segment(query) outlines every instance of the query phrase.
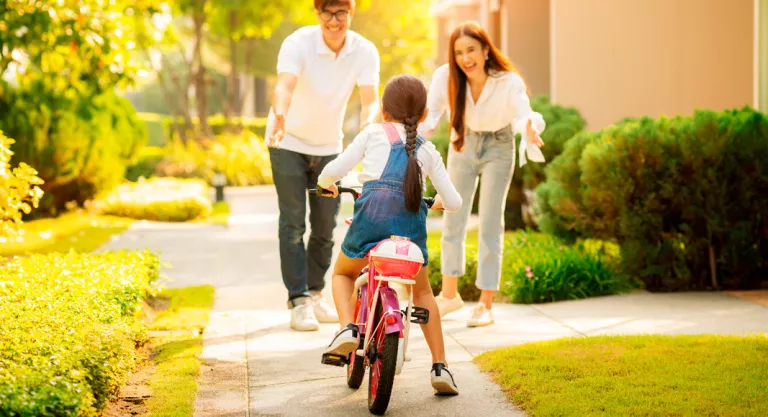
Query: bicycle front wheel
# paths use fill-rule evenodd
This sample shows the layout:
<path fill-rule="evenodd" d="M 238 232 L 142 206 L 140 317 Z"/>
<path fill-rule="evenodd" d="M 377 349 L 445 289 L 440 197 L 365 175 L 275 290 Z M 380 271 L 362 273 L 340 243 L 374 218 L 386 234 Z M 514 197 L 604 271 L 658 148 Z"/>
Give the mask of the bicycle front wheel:
<path fill-rule="evenodd" d="M 364 357 L 359 355 L 354 351 L 350 354 L 349 363 L 347 366 L 347 381 L 349 388 L 358 389 L 362 383 L 365 374 Z M 365 334 L 359 334 L 360 341 L 358 349 L 362 349 L 364 345 Z"/>

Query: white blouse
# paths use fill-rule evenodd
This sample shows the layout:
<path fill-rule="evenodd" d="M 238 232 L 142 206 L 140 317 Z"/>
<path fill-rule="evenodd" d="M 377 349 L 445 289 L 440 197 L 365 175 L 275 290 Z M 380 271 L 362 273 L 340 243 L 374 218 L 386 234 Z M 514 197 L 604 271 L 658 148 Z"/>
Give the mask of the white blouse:
<path fill-rule="evenodd" d="M 504 72 L 490 75 L 477 102 L 473 101 L 468 84 L 465 111 L 465 124 L 469 130 L 480 132 L 495 132 L 511 124 L 513 132 L 521 134 L 522 138 L 519 155 L 520 167 L 526 164 L 526 152 L 528 157 L 535 162 L 543 162 L 544 158 L 539 148 L 527 141 L 526 125 L 530 118 L 540 133 L 545 129 L 546 125 L 542 115 L 532 110 L 525 83 L 518 73 L 512 72 Z M 449 75 L 449 68 L 447 64 L 438 68 L 434 73 L 429 91 L 427 105 L 429 110 L 429 114 L 425 122 L 420 125 L 419 130 L 426 138 L 437 127 L 444 112 L 450 112 L 448 91 Z M 453 130 L 451 136 L 453 141 L 454 134 Z"/>
<path fill-rule="evenodd" d="M 386 132 L 381 124 L 371 124 L 356 136 L 353 142 L 335 159 L 327 164 L 318 178 L 318 184 L 325 189 L 343 178 L 362 161 L 362 172 L 358 174 L 358 181 L 363 184 L 368 181 L 380 178 L 389 158 L 391 146 Z M 416 156 L 421 164 L 423 176 L 430 179 L 437 192 L 441 196 L 445 212 L 456 212 L 461 208 L 462 199 L 450 180 L 441 156 L 439 152 L 431 142 L 427 141 L 417 150 Z M 393 123 L 404 143 L 406 139 L 404 125 L 397 123 Z"/>

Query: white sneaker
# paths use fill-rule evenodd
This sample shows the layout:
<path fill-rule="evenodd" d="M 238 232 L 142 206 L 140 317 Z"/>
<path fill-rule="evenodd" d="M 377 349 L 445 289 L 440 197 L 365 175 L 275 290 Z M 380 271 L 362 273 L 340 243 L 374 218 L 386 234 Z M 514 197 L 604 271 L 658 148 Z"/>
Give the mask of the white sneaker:
<path fill-rule="evenodd" d="M 434 363 L 431 372 L 431 383 L 435 391 L 435 395 L 458 395 L 459 393 L 457 385 L 456 385 L 452 374 L 446 366 L 442 363 Z"/>
<path fill-rule="evenodd" d="M 291 320 L 290 327 L 295 330 L 300 331 L 315 331 L 319 330 L 319 324 L 313 312 L 313 303 L 307 302 L 307 303 L 296 305 L 291 311 Z"/>
<path fill-rule="evenodd" d="M 470 318 L 467 323 L 467 327 L 481 327 L 490 325 L 494 323 L 494 317 L 492 311 L 488 309 L 482 304 L 478 304 L 473 310 Z"/>
<path fill-rule="evenodd" d="M 356 349 L 359 347 L 359 338 L 358 327 L 350 323 L 345 327 L 337 332 L 331 343 L 324 352 L 324 354 L 329 354 L 338 355 L 346 357 Z"/>
<path fill-rule="evenodd" d="M 336 310 L 328 304 L 322 294 L 318 292 L 312 292 L 313 311 L 316 318 L 319 323 L 339 323 L 339 319 Z"/>
<path fill-rule="evenodd" d="M 451 299 L 445 298 L 441 292 L 436 298 L 438 307 L 441 317 L 451 313 L 460 309 L 464 306 L 464 302 L 458 292 L 455 297 Z"/>

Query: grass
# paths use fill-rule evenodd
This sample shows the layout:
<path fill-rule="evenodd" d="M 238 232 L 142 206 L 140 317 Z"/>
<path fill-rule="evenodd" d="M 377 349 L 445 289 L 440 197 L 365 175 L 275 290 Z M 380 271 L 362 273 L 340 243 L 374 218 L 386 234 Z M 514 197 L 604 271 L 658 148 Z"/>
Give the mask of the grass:
<path fill-rule="evenodd" d="M 35 220 L 24 223 L 21 227 L 22 234 L 18 237 L 2 244 L 0 248 L 0 256 L 25 255 L 32 252 L 37 253 L 64 252 L 71 250 L 81 253 L 90 252 L 109 241 L 112 235 L 121 233 L 128 228 L 132 220 L 118 217 L 88 214 L 77 212 L 71 212 L 55 218 Z"/>
<path fill-rule="evenodd" d="M 531 416 L 580 416 L 599 415 L 622 416 L 763 416 L 768 415 L 768 339 L 767 335 L 740 336 L 609 336 L 562 339 L 499 349 L 479 355 L 475 360 L 482 370 L 489 373 L 511 400 L 520 406 Z"/>
<path fill-rule="evenodd" d="M 216 202 L 213 204 L 211 216 L 205 220 L 209 223 L 217 225 L 227 225 L 230 212 L 230 208 L 229 204 L 225 200 L 220 202 Z"/>
<path fill-rule="evenodd" d="M 199 357 L 202 351 L 202 336 L 192 331 L 204 328 L 208 322 L 210 310 L 213 304 L 214 290 L 212 286 L 206 285 L 176 289 L 168 289 L 158 296 L 152 303 L 164 306 L 150 326 L 150 330 L 169 330 L 175 332 L 165 336 L 153 338 L 150 342 L 153 350 L 152 361 L 154 371 L 150 381 L 151 396 L 147 403 L 150 416 L 177 417 L 193 415 L 194 404 L 198 389 L 197 381 L 200 365 Z M 190 330 L 185 335 L 184 330 Z"/>

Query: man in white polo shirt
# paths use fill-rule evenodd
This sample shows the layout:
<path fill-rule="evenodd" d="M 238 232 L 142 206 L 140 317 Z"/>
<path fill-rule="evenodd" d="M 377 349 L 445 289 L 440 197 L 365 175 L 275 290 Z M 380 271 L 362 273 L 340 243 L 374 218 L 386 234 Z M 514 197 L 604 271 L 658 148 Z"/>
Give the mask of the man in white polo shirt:
<path fill-rule="evenodd" d="M 302 331 L 319 330 L 318 322 L 338 322 L 337 314 L 321 296 L 325 283 L 325 275 L 332 260 L 333 234 L 340 203 L 340 198 L 318 197 L 306 190 L 314 186 L 322 169 L 342 151 L 342 125 L 347 104 L 355 86 L 359 85 L 362 107 L 361 128 L 370 123 L 378 108 L 378 92 L 380 61 L 377 49 L 371 42 L 349 29 L 355 6 L 355 0 L 313 0 L 320 25 L 301 28 L 285 39 L 279 52 L 277 68 L 278 77 L 266 130 L 267 134 L 274 182 L 277 190 L 280 215 L 279 234 L 282 278 L 288 291 L 288 307 L 292 309 L 291 328 Z M 306 248 L 304 241 L 307 194 L 309 198 L 311 234 Z"/>

